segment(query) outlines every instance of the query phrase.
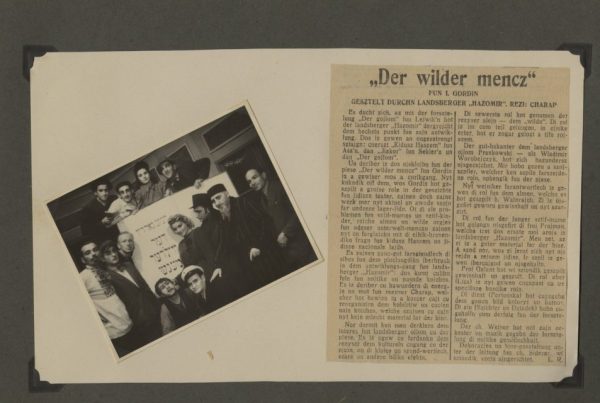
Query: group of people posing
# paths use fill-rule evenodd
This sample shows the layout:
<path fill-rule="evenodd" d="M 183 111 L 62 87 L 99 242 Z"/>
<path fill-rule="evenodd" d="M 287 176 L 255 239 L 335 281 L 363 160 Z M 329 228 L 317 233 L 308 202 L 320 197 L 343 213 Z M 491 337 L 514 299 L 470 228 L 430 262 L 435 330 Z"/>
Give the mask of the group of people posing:
<path fill-rule="evenodd" d="M 98 180 L 92 184 L 95 198 L 83 209 L 81 227 L 85 239 L 79 251 L 84 268 L 80 274 L 118 354 L 122 356 L 283 276 L 315 260 L 316 256 L 284 190 L 277 178 L 268 177 L 265 171 L 252 166 L 245 170 L 245 178 L 252 191 L 240 197 L 232 197 L 223 184 L 216 184 L 205 193 L 197 193 L 192 196 L 192 209 L 200 224 L 196 225 L 184 214 L 175 214 L 168 218 L 169 229 L 181 238 L 178 248 L 179 256 L 184 268 L 175 279 L 161 278 L 155 283 L 153 292 L 140 274 L 132 259 L 135 243 L 133 235 L 127 232 L 119 233 L 116 223 L 157 200 L 190 186 L 198 187 L 208 175 L 210 161 L 202 159 L 181 168 L 172 161 L 164 161 L 156 168 L 165 178 L 155 182 L 150 181 L 149 166 L 142 161 L 134 166 L 134 173 L 139 182 L 136 187 L 126 181 L 116 186 L 118 199 L 110 194 L 111 184 L 106 180 Z"/>

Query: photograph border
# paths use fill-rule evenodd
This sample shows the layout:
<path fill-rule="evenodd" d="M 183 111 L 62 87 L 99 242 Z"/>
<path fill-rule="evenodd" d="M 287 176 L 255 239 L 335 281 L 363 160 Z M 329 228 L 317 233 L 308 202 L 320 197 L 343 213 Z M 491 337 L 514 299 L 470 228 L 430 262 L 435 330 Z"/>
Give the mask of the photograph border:
<path fill-rule="evenodd" d="M 142 152 L 139 157 L 134 157 L 134 160 L 141 158 L 219 119 L 224 117 L 238 109 L 244 107 L 251 121 L 275 171 L 285 191 L 287 196 L 316 256 L 316 260 L 291 272 L 209 313 L 154 340 L 123 356 L 119 357 L 103 325 L 92 300 L 82 280 L 78 275 L 78 269 L 48 205 L 76 189 L 83 187 L 125 165 L 133 160 L 118 163 L 116 167 L 60 195 L 55 196 L 43 202 L 45 212 L 53 224 L 51 229 L 62 243 L 61 252 L 71 263 L 72 272 L 77 278 L 78 286 L 84 296 L 89 309 L 95 318 L 95 322 L 115 361 L 118 365 L 130 357 L 137 355 L 160 342 L 211 318 L 238 304 L 266 291 L 272 287 L 322 263 L 325 261 L 322 253 L 309 229 L 283 174 L 275 156 L 264 134 L 248 101 L 248 99 L 224 111 L 220 115 L 202 123 L 187 133 L 171 137 L 161 145 L 150 150 Z M 239 137 L 242 133 L 238 133 L 235 137 Z M 228 138 L 227 142 L 233 140 Z M 182 145 L 187 148 L 186 144 Z"/>

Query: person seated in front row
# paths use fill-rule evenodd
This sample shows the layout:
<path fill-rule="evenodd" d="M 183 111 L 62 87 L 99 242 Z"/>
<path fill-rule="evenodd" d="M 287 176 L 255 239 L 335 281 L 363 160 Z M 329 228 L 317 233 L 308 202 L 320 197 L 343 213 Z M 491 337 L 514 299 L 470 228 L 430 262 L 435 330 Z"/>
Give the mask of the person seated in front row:
<path fill-rule="evenodd" d="M 210 294 L 207 289 L 207 283 L 203 268 L 196 265 L 192 265 L 184 268 L 181 273 L 181 277 L 184 283 L 194 295 L 200 311 L 200 316 L 203 316 L 211 312 L 216 309 L 210 297 Z"/>
<path fill-rule="evenodd" d="M 153 181 L 150 172 L 148 164 L 143 161 L 140 161 L 134 165 L 134 171 L 139 187 L 135 193 L 135 197 L 138 203 L 140 209 L 148 206 L 170 194 L 167 189 L 165 181 Z"/>
<path fill-rule="evenodd" d="M 155 285 L 155 291 L 162 301 L 161 312 L 161 320 L 163 335 L 168 333 L 193 321 L 200 316 L 200 310 L 198 305 L 192 298 L 189 292 L 185 292 L 178 289 L 175 283 L 169 278 L 163 277 L 158 280 Z"/>

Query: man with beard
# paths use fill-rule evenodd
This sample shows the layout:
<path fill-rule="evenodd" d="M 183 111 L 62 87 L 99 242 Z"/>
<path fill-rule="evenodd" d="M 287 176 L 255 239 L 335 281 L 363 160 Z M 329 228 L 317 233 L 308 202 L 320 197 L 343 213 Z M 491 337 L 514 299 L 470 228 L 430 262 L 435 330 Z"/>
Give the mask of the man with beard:
<path fill-rule="evenodd" d="M 263 208 L 271 218 L 275 228 L 277 236 L 277 243 L 282 249 L 288 265 L 288 271 L 292 271 L 304 266 L 312 261 L 316 260 L 316 256 L 286 194 L 281 182 L 275 177 L 271 178 L 267 177 L 266 172 L 252 168 L 247 170 L 245 176 L 250 188 L 253 190 Z"/>
<path fill-rule="evenodd" d="M 107 213 L 108 208 L 117 196 L 110 195 L 111 183 L 105 177 L 92 182 L 90 187 L 94 194 L 94 198 L 84 206 L 81 212 L 81 231 L 84 238 L 97 240 L 100 242 L 115 238 L 118 233 L 118 229 L 110 224 L 113 222 Z"/>
<path fill-rule="evenodd" d="M 213 208 L 219 212 L 218 229 L 219 240 L 216 257 L 217 263 L 229 259 L 233 259 L 242 272 L 250 275 L 248 279 L 250 291 L 257 289 L 277 279 L 283 274 L 284 263 L 275 239 L 275 235 L 269 218 L 259 206 L 246 197 L 238 198 L 230 196 L 223 184 L 217 184 L 209 189 L 207 193 L 211 200 Z"/>
<path fill-rule="evenodd" d="M 208 177 L 210 169 L 210 160 L 207 158 L 202 158 L 192 162 L 176 163 L 171 160 L 165 160 L 160 163 L 157 168 L 158 172 L 165 177 L 167 187 L 171 194 L 192 186 L 199 188 L 204 180 Z"/>
<path fill-rule="evenodd" d="M 117 353 L 121 357 L 134 350 L 138 347 L 132 337 L 132 331 L 133 323 L 124 304 L 117 294 L 115 289 L 112 283 L 110 274 L 102 268 L 99 258 L 99 251 L 97 245 L 91 241 L 85 241 L 81 244 L 80 253 L 80 260 L 84 265 L 84 269 L 80 272 L 80 276 L 88 292 L 101 319 L 105 329 L 110 338 Z"/>
<path fill-rule="evenodd" d="M 124 303 L 133 322 L 133 333 L 137 343 L 140 347 L 157 339 L 162 335 L 162 329 L 160 319 L 160 304 L 140 274 L 131 262 L 121 261 L 116 245 L 113 241 L 106 241 L 100 247 L 100 256 L 111 276 L 111 281 L 118 295 Z"/>
<path fill-rule="evenodd" d="M 190 236 L 194 250 L 198 256 L 194 261 L 183 261 L 184 266 L 195 264 L 202 266 L 207 272 L 210 287 L 216 306 L 220 307 L 229 303 L 244 295 L 249 291 L 247 275 L 241 271 L 241 267 L 229 256 L 222 256 L 218 263 L 216 254 L 219 244 L 219 213 L 211 208 L 211 200 L 206 193 L 192 195 L 192 208 L 201 224 L 192 231 Z"/>

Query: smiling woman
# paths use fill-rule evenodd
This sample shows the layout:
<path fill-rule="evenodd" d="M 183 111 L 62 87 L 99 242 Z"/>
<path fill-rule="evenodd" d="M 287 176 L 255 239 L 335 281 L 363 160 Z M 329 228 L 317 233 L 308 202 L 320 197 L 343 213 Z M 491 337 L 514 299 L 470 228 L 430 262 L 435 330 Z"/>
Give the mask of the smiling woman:
<path fill-rule="evenodd" d="M 181 214 L 176 214 L 169 217 L 167 221 L 170 229 L 177 235 L 183 238 L 178 245 L 179 256 L 182 263 L 185 265 L 191 264 L 191 262 L 197 262 L 199 259 L 198 253 L 199 253 L 198 249 L 193 247 L 193 241 L 191 235 L 190 237 L 192 231 L 195 227 L 194 223 L 187 217 Z"/>

